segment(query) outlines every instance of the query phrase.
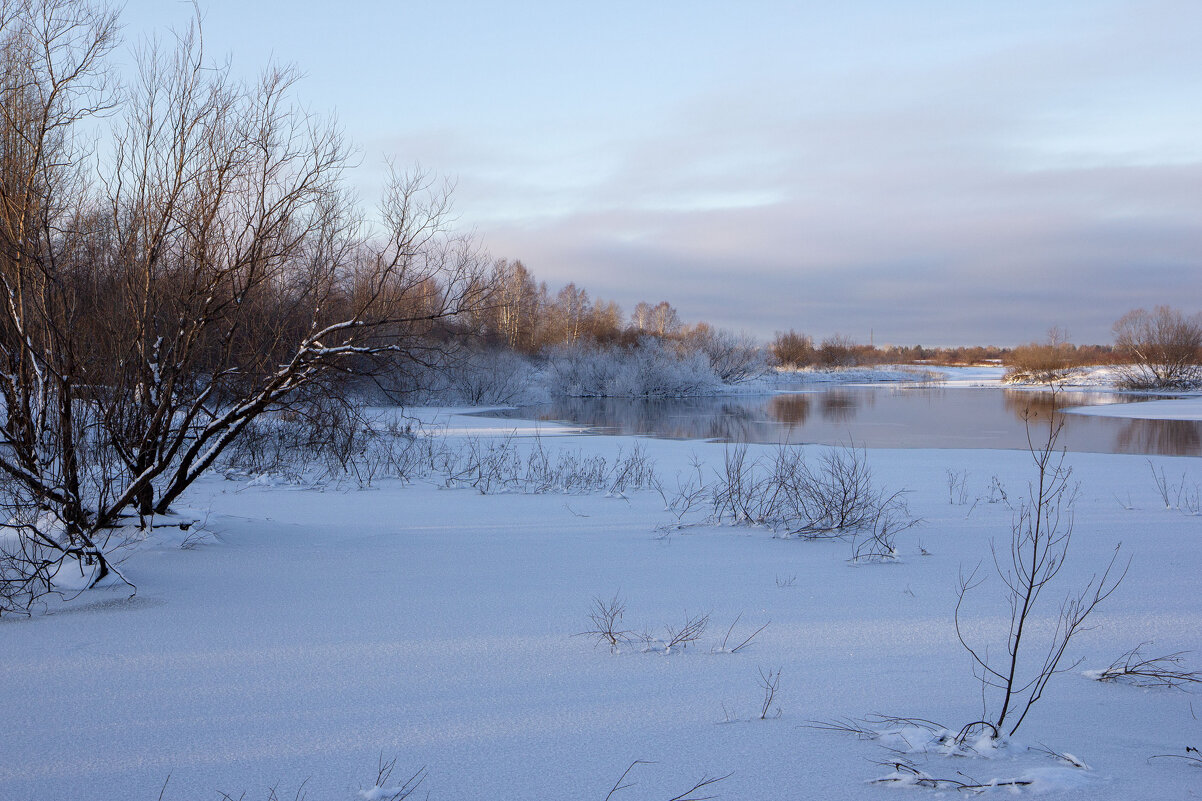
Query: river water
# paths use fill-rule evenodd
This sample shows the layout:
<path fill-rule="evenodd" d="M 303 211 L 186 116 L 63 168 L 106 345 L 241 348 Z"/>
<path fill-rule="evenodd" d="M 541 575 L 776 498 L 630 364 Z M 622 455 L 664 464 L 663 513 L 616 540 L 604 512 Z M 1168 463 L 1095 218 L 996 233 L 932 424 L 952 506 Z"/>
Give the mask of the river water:
<path fill-rule="evenodd" d="M 988 387 L 874 386 L 833 386 L 812 391 L 767 395 L 663 400 L 562 398 L 551 403 L 488 413 L 493 416 L 566 422 L 585 426 L 598 433 L 634 434 L 668 438 L 773 443 L 853 444 L 871 448 L 908 448 L 1027 449 L 1027 421 L 1037 442 L 1046 439 L 1048 419 L 1054 409 L 1148 399 L 1104 392 L 1049 392 Z M 1072 451 L 1190 456 L 1202 456 L 1202 422 L 1136 419 L 1068 414 L 1058 415 L 1065 423 L 1057 444 Z"/>

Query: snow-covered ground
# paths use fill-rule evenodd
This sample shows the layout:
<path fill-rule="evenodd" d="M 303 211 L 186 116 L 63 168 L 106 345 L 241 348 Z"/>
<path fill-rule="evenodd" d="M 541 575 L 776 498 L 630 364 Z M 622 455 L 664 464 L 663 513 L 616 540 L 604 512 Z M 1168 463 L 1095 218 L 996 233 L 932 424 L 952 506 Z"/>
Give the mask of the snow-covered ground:
<path fill-rule="evenodd" d="M 1194 395 L 1186 397 L 1117 404 L 1105 404 L 1066 410 L 1077 414 L 1145 419 L 1172 420 L 1202 420 L 1202 397 Z"/>
<path fill-rule="evenodd" d="M 673 518 L 656 492 L 604 495 L 485 495 L 421 480 L 319 490 L 257 480 L 205 478 L 186 499 L 212 536 L 187 548 L 162 533 L 132 549 L 123 568 L 139 591 L 105 587 L 27 618 L 0 619 L 0 799 L 186 799 L 295 797 L 351 800 L 373 785 L 380 757 L 398 760 L 392 784 L 424 767 L 430 799 L 603 799 L 633 760 L 641 760 L 614 799 L 667 801 L 705 776 L 731 775 L 702 794 L 734 799 L 887 799 L 936 792 L 868 782 L 894 773 L 882 744 L 809 727 L 807 723 L 879 714 L 928 718 L 954 729 L 981 716 L 981 694 L 952 623 L 960 571 L 991 567 L 991 542 L 1007 548 L 1013 512 L 998 490 L 1015 502 L 1032 476 L 1030 454 L 1004 451 L 878 450 L 866 454 L 877 481 L 907 495 L 922 524 L 900 536 L 897 562 L 852 566 L 848 543 L 779 539 L 763 528 L 702 526 L 664 532 Z M 1025 789 L 993 789 L 1053 799 L 1182 799 L 1202 793 L 1201 772 L 1184 761 L 1149 758 L 1202 745 L 1202 707 L 1189 692 L 1098 683 L 1084 676 L 1144 641 L 1157 654 L 1188 650 L 1186 665 L 1202 669 L 1202 517 L 1165 506 L 1145 457 L 1068 454 L 1079 489 L 1071 554 L 1037 617 L 1042 634 L 1066 593 L 1105 567 L 1117 543 L 1132 560 L 1126 579 L 1069 649 L 1079 667 L 1056 678 L 1008 745 L 970 758 L 911 755 L 928 774 L 980 781 L 1032 780 Z M 583 635 L 594 598 L 625 598 L 624 627 L 657 638 L 694 615 L 711 615 L 700 642 L 672 653 L 625 644 L 617 653 Z M 548 445 L 613 457 L 631 439 L 581 435 L 569 429 L 421 410 L 449 436 L 555 435 Z M 667 486 L 699 459 L 711 478 L 727 451 L 720 443 L 641 440 Z M 1008 618 L 995 578 L 977 590 L 966 633 L 1002 649 Z M 1156 457 L 1152 465 L 1195 496 L 1202 474 L 1197 459 Z M 760 670 L 782 677 L 767 719 L 761 720 Z M 731 623 L 730 643 L 768 625 L 746 648 L 731 654 L 719 647 Z M 1071 753 L 1089 768 L 1071 767 L 1031 748 Z M 902 731 L 884 743 L 907 750 Z"/>

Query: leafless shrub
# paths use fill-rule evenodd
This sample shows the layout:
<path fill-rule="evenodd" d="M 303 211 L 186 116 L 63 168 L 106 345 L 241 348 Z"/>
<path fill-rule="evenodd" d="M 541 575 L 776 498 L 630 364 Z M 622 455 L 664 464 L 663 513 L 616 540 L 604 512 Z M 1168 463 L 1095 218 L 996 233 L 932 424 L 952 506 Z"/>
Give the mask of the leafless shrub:
<path fill-rule="evenodd" d="M 620 645 L 628 641 L 633 632 L 619 628 L 626 609 L 626 602 L 617 593 L 609 600 L 594 596 L 588 618 L 593 627 L 577 636 L 589 636 L 609 646 L 611 652 L 617 650 Z"/>
<path fill-rule="evenodd" d="M 654 461 L 648 455 L 644 446 L 636 441 L 628 455 L 623 456 L 621 450 L 615 460 L 615 463 L 607 478 L 609 486 L 607 492 L 611 495 L 619 495 L 633 489 L 653 488 L 658 483 L 655 476 Z"/>
<path fill-rule="evenodd" d="M 712 328 L 706 323 L 700 323 L 686 330 L 680 341 L 681 348 L 699 351 L 705 355 L 715 374 L 726 384 L 736 384 L 763 374 L 767 368 L 765 352 L 752 336 Z"/>
<path fill-rule="evenodd" d="M 853 541 L 853 554 L 850 560 L 854 563 L 890 561 L 897 558 L 896 535 L 901 532 L 919 524 L 920 520 L 911 516 L 900 493 L 896 493 L 879 505 L 873 518 L 867 523 L 857 528 Z"/>
<path fill-rule="evenodd" d="M 1114 324 L 1116 348 L 1131 362 L 1121 370 L 1121 382 L 1129 388 L 1188 388 L 1196 385 L 1202 375 L 1202 314 L 1187 315 L 1169 306 L 1158 306 L 1151 313 L 1141 308 L 1127 313 Z"/>
<path fill-rule="evenodd" d="M 947 468 L 946 475 L 948 492 L 949 504 L 967 505 L 968 499 L 967 478 L 968 474 L 968 470 L 954 471 Z"/>
<path fill-rule="evenodd" d="M 1166 509 L 1173 509 L 1172 497 L 1173 493 L 1163 467 L 1158 470 L 1155 464 L 1150 459 L 1146 461 L 1152 473 L 1157 490 Z"/>
<path fill-rule="evenodd" d="M 53 558 L 48 558 L 43 549 L 37 546 L 35 538 L 16 532 L 13 525 L 9 525 L 0 530 L 0 617 L 14 613 L 28 615 L 34 604 L 42 597 L 52 591 L 51 575 L 56 566 Z"/>
<path fill-rule="evenodd" d="M 709 489 L 704 481 L 703 464 L 695 454 L 691 458 L 689 471 L 683 476 L 677 472 L 675 479 L 676 486 L 674 491 L 670 492 L 665 488 L 661 480 L 655 479 L 651 485 L 659 494 L 665 505 L 665 510 L 673 514 L 679 522 L 697 506 L 705 502 Z"/>
<path fill-rule="evenodd" d="M 575 450 L 560 449 L 553 452 L 546 447 L 542 438 L 537 436 L 524 443 L 512 435 L 499 438 L 466 437 L 457 447 L 447 450 L 437 462 L 437 470 L 441 473 L 446 487 L 472 487 L 482 493 L 513 492 L 540 494 L 552 492 L 573 493 L 603 492 L 617 497 L 628 491 L 652 488 L 658 485 L 653 463 L 642 444 L 637 444 L 626 454 L 620 450 L 612 463 L 603 456 Z"/>
<path fill-rule="evenodd" d="M 0 482 L 0 514 L 8 519 L 0 525 L 0 618 L 7 614 L 29 614 L 36 603 L 50 595 L 70 599 L 107 576 L 126 584 L 134 594 L 138 588 L 121 573 L 116 550 L 129 541 L 122 529 L 112 528 L 93 538 L 73 537 L 64 522 L 51 510 L 39 509 L 33 501 L 22 493 L 22 487 L 14 482 Z"/>
<path fill-rule="evenodd" d="M 1176 652 L 1154 657 L 1147 657 L 1143 652 L 1144 647 L 1151 644 L 1145 641 L 1120 656 L 1105 669 L 1089 673 L 1090 677 L 1103 682 L 1119 682 L 1131 684 L 1138 687 L 1162 687 L 1182 689 L 1191 684 L 1202 684 L 1202 671 L 1183 669 L 1184 658 L 1188 652 Z"/>
<path fill-rule="evenodd" d="M 1202 487 L 1196 483 L 1191 486 L 1188 480 L 1188 474 L 1183 471 L 1180 479 L 1175 483 L 1168 479 L 1163 466 L 1158 468 L 1149 458 L 1147 462 L 1151 471 L 1158 494 L 1167 509 L 1175 509 L 1191 515 L 1197 515 L 1202 513 Z"/>
<path fill-rule="evenodd" d="M 476 406 L 487 405 L 508 405 L 524 401 L 529 394 L 532 377 L 532 367 L 529 361 L 520 354 L 510 350 L 495 348 L 469 352 L 442 369 L 447 385 L 446 398 L 454 403 Z"/>
<path fill-rule="evenodd" d="M 991 480 L 987 502 L 993 504 L 1000 503 L 1008 507 L 1011 507 L 1008 494 L 1004 485 L 998 476 L 994 475 Z"/>
<path fill-rule="evenodd" d="M 856 366 L 858 362 L 857 354 L 858 348 L 854 341 L 848 336 L 837 334 L 824 339 L 818 349 L 818 361 L 825 368 L 843 368 Z"/>
<path fill-rule="evenodd" d="M 678 647 L 683 650 L 690 644 L 696 642 L 704 633 L 710 621 L 710 614 L 694 616 L 687 616 L 683 624 L 677 627 L 671 625 L 665 626 L 666 635 L 665 640 L 665 653 L 671 653 L 672 649 Z"/>
<path fill-rule="evenodd" d="M 812 337 L 791 330 L 786 333 L 778 332 L 769 347 L 770 352 L 775 363 L 783 367 L 796 368 L 811 366 L 818 360 Z"/>
<path fill-rule="evenodd" d="M 1026 382 L 1048 384 L 1064 381 L 1080 370 L 1081 361 L 1076 347 L 1068 342 L 1065 333 L 1058 328 L 1052 328 L 1046 342 L 1029 344 L 1016 347 L 1009 351 L 1003 359 L 1006 369 L 1003 380 L 1012 383 L 1022 383 Z"/>
<path fill-rule="evenodd" d="M 1093 576 L 1084 587 L 1064 597 L 1052 631 L 1043 644 L 1042 656 L 1030 655 L 1040 649 L 1033 646 L 1035 611 L 1040 595 L 1056 578 L 1067 557 L 1073 526 L 1072 500 L 1076 488 L 1070 484 L 1071 469 L 1064 465 L 1064 452 L 1056 449 L 1057 439 L 1063 424 L 1053 401 L 1045 439 L 1037 444 L 1032 437 L 1033 416 L 1027 416 L 1029 448 L 1036 471 L 1036 480 L 1030 485 L 1029 496 L 1017 508 L 1012 526 L 1007 559 L 992 548 L 994 568 L 1005 588 L 1005 603 L 1012 615 L 1002 657 L 991 656 L 989 646 L 969 643 L 963 624 L 964 606 L 969 594 L 985 580 L 977 578 L 978 568 L 961 577 L 955 616 L 956 634 L 973 661 L 974 673 L 981 682 L 984 708 L 981 722 L 999 733 L 1005 725 L 1012 736 L 1055 675 L 1075 668 L 1079 660 L 1068 666 L 1062 664 L 1067 648 L 1095 608 L 1116 590 L 1127 570 L 1115 571 L 1119 554 L 1118 547 L 1104 571 Z M 996 706 L 990 711 L 986 697 L 988 690 L 996 691 Z"/>
<path fill-rule="evenodd" d="M 770 669 L 766 672 L 761 667 L 759 671 L 759 686 L 763 691 L 761 706 L 760 720 L 767 720 L 775 699 L 779 685 L 781 672 L 779 668 L 774 671 Z M 776 711 L 776 717 L 780 717 L 781 711 L 779 706 Z"/>
<path fill-rule="evenodd" d="M 432 450 L 445 449 L 445 442 L 439 437 L 417 436 L 388 412 L 372 414 L 356 399 L 322 396 L 309 403 L 274 414 L 265 414 L 248 424 L 223 455 L 219 465 L 229 478 L 244 475 L 277 475 L 292 483 L 310 482 L 320 484 L 349 480 L 361 487 L 370 487 L 380 477 L 408 479 L 427 470 Z"/>
<path fill-rule="evenodd" d="M 726 448 L 723 466 L 709 492 L 713 522 L 766 525 L 785 534 L 809 539 L 852 538 L 864 533 L 859 543 L 857 559 L 888 558 L 893 552 L 893 535 L 920 522 L 910 516 L 904 500 L 904 492 L 889 493 L 875 484 L 863 450 L 850 447 L 825 450 L 818 459 L 816 468 L 806 461 L 802 449 L 783 445 L 778 447 L 767 461 L 749 459 L 746 443 Z"/>

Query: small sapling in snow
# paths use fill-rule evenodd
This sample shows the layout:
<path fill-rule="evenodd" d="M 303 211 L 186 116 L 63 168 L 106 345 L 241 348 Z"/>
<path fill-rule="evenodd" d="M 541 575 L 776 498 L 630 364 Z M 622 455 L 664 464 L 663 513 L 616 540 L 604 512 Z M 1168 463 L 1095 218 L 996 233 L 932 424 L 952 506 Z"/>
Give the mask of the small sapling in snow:
<path fill-rule="evenodd" d="M 630 630 L 623 630 L 620 626 L 626 607 L 625 601 L 618 593 L 607 601 L 601 597 L 594 597 L 588 618 L 593 628 L 577 635 L 593 637 L 600 643 L 607 644 L 614 653 L 621 644 L 627 642 L 631 634 Z"/>
<path fill-rule="evenodd" d="M 1002 648 L 990 648 L 988 643 L 971 642 L 964 622 L 966 600 L 985 580 L 978 577 L 979 566 L 960 578 L 955 624 L 957 636 L 972 660 L 974 673 L 981 683 L 984 709 L 981 719 L 964 727 L 961 739 L 974 727 L 990 729 L 995 737 L 1015 733 L 1054 676 L 1077 667 L 1079 661 L 1067 666 L 1062 661 L 1072 639 L 1080 632 L 1091 613 L 1117 589 L 1127 571 L 1116 569 L 1119 556 L 1118 546 L 1102 574 L 1094 574 L 1084 587 L 1065 596 L 1052 630 L 1040 643 L 1034 623 L 1039 595 L 1053 582 L 1066 561 L 1073 528 L 1073 500 L 1077 489 L 1070 483 L 1071 469 L 1064 464 L 1065 453 L 1056 446 L 1063 424 L 1054 393 L 1045 439 L 1036 443 L 1032 435 L 1035 413 L 1029 410 L 1025 415 L 1029 449 L 1036 471 L 1028 496 L 1016 506 L 1007 555 L 993 547 L 993 562 L 1010 614 L 1009 630 Z"/>
<path fill-rule="evenodd" d="M 770 669 L 766 672 L 763 668 L 759 668 L 759 685 L 763 692 L 761 707 L 760 720 L 768 720 L 778 690 L 781 673 L 780 667 L 774 671 Z M 778 705 L 774 717 L 780 717 L 782 713 Z"/>

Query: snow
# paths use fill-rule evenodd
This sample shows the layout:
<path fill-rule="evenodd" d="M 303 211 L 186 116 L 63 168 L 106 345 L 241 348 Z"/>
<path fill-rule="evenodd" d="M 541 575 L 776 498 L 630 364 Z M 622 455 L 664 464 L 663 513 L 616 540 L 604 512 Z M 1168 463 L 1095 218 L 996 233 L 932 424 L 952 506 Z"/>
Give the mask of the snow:
<path fill-rule="evenodd" d="M 370 490 L 205 476 L 185 497 L 184 518 L 200 520 L 208 534 L 188 541 L 157 532 L 133 546 L 121 569 L 140 588 L 103 587 L 25 618 L 0 618 L 0 717 L 0 799 L 173 799 L 293 797 L 300 789 L 313 800 L 381 797 L 374 783 L 380 759 L 398 758 L 392 786 L 426 768 L 419 796 L 435 799 L 603 799 L 625 769 L 639 759 L 617 799 L 669 799 L 705 776 L 732 775 L 705 792 L 725 798 L 890 799 L 944 791 L 871 783 L 889 771 L 871 763 L 891 758 L 879 743 L 813 728 L 810 723 L 885 714 L 926 718 L 954 730 L 980 717 L 980 693 L 951 623 L 959 571 L 990 560 L 990 541 L 1006 544 L 1013 510 L 988 500 L 995 477 L 1017 498 L 1032 475 L 1028 453 L 978 450 L 872 450 L 867 459 L 881 484 L 910 490 L 906 500 L 924 524 L 900 535 L 895 563 L 851 566 L 848 543 L 785 540 L 757 527 L 660 528 L 673 520 L 658 493 L 498 495 L 442 488 L 434 481 L 378 481 Z M 1202 518 L 1164 507 L 1143 456 L 1068 454 L 1080 487 L 1072 549 L 1043 612 L 1053 615 L 1061 597 L 1104 567 L 1117 542 L 1134 560 L 1125 581 L 1069 650 L 1081 667 L 1054 679 L 1018 735 L 987 754 L 950 758 L 927 748 L 909 756 L 931 776 L 968 774 L 998 793 L 1057 799 L 1185 798 L 1198 792 L 1198 771 L 1174 760 L 1148 760 L 1202 741 L 1190 693 L 1100 683 L 1083 676 L 1145 640 L 1202 664 L 1202 597 L 1197 584 Z M 483 419 L 455 410 L 411 410 L 423 428 L 452 436 L 554 436 L 554 446 L 612 457 L 633 438 L 588 436 L 556 424 Z M 583 635 L 592 599 L 625 598 L 624 627 L 658 636 L 696 614 L 712 615 L 702 640 L 684 649 L 608 648 Z M 668 487 L 699 458 L 708 476 L 723 463 L 725 445 L 640 439 Z M 977 590 L 980 609 L 967 623 L 973 641 L 1005 636 L 1008 617 L 995 578 Z M 779 717 L 760 721 L 759 670 L 780 670 Z M 1154 457 L 1167 474 L 1202 483 L 1197 459 Z M 740 614 L 732 639 L 769 625 L 739 653 L 721 652 L 721 637 Z M 947 470 L 967 471 L 968 503 L 948 503 Z M 1042 744 L 1090 765 L 1076 769 L 1034 749 Z"/>
<path fill-rule="evenodd" d="M 1162 420 L 1202 420 L 1202 397 L 1196 396 L 1154 400 L 1115 404 L 1106 404 L 1068 409 L 1064 411 L 1083 415 Z"/>

